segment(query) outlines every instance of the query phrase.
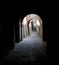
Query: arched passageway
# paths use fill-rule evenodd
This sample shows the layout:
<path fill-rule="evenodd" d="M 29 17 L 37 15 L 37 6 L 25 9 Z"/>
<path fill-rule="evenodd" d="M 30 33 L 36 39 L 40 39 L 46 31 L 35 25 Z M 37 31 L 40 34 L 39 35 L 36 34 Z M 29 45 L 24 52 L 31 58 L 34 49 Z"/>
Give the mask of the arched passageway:
<path fill-rule="evenodd" d="M 31 35 L 32 32 L 36 31 L 38 35 L 39 35 L 42 40 L 43 40 L 43 29 L 42 20 L 38 15 L 34 14 L 27 14 L 29 15 L 25 16 L 22 22 L 22 37 L 19 38 L 23 38 L 21 39 L 28 37 L 26 36 Z"/>
<path fill-rule="evenodd" d="M 22 63 L 28 60 L 29 61 L 38 61 L 42 60 L 40 61 L 45 60 L 41 63 L 45 63 L 43 62 L 46 61 L 44 57 L 45 57 L 44 54 L 43 50 L 44 51 L 46 47 L 44 44 L 46 43 L 42 44 L 41 45 L 42 40 L 41 40 L 40 39 L 42 38 L 44 42 L 45 40 L 47 43 L 47 29 L 48 25 L 47 27 L 48 19 L 48 15 L 50 15 L 49 12 L 50 11 L 49 8 L 48 3 L 45 3 L 45 0 L 44 2 L 36 1 L 37 0 L 32 1 L 28 0 L 30 1 L 24 1 L 26 0 L 22 1 L 22 4 L 20 1 L 18 5 L 18 2 L 16 7 L 16 3 L 12 4 L 14 6 L 9 6 L 9 7 L 4 5 L 3 9 L 1 6 L 1 15 L 0 30 L 0 52 L 1 50 L 0 55 L 0 60 L 2 57 L 5 57 L 5 58 L 4 58 L 4 62 L 1 63 L 3 64 L 0 64 L 1 65 L 8 65 L 6 64 L 10 65 L 14 64 L 12 65 L 19 65 L 21 62 L 22 60 Z M 34 23 L 29 23 L 27 28 L 29 27 L 28 31 L 27 29 L 25 30 L 27 30 L 25 34 L 28 34 L 23 36 L 25 37 L 22 37 L 23 35 L 22 27 L 24 29 L 22 26 L 25 26 L 23 25 L 22 24 L 24 17 L 25 17 L 29 14 L 33 14 L 32 13 L 36 14 L 42 18 L 42 26 L 43 26 L 41 30 L 42 30 L 43 34 L 42 32 L 43 36 L 42 34 L 43 37 L 40 36 L 40 33 L 39 34 L 35 26 L 35 28 L 33 28 L 32 24 Z M 33 30 L 36 30 L 37 31 L 37 35 L 36 33 L 36 32 Z M 33 33 L 31 31 L 35 32 L 35 33 L 31 34 Z M 29 21 L 32 22 L 32 21 L 33 20 Z M 8 52 L 8 54 L 5 53 Z M 40 46 L 43 45 L 42 47 Z M 5 55 L 7 55 L 6 57 L 5 56 Z M 39 28 L 38 26 L 37 28 Z M 39 31 L 40 32 L 40 28 Z M 29 30 L 29 34 L 28 32 Z M 39 35 L 38 37 L 38 33 Z M 38 40 L 39 40 L 40 40 L 39 42 Z"/>
<path fill-rule="evenodd" d="M 14 62 L 14 61 L 18 63 L 22 62 L 20 63 L 27 62 L 40 62 L 45 61 L 46 63 L 47 59 L 46 52 L 46 48 L 47 44 L 44 42 L 43 37 L 44 36 L 43 33 L 44 29 L 43 31 L 43 21 L 42 20 L 38 15 L 34 14 L 31 14 L 27 15 L 23 18 L 21 17 L 16 24 L 14 32 L 16 32 L 14 34 L 15 38 L 14 36 L 14 42 L 17 42 L 15 44 L 15 48 L 6 56 L 8 57 L 4 57 L 6 58 L 2 61 L 5 62 Z"/>

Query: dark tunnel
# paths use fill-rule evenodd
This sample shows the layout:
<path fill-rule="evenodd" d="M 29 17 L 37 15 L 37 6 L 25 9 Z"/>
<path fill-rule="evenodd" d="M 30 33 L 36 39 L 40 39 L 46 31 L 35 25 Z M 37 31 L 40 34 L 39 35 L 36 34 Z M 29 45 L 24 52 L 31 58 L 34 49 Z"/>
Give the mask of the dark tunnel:
<path fill-rule="evenodd" d="M 31 62 L 36 63 L 34 62 L 39 62 L 39 64 L 43 62 L 44 63 L 46 64 L 47 60 L 47 44 L 48 42 L 47 29 L 48 16 L 47 9 L 44 10 L 43 7 L 41 10 L 41 6 L 40 8 L 38 4 L 35 8 L 35 6 L 30 7 L 29 5 L 28 9 L 26 6 L 22 7 L 21 6 L 12 8 L 9 8 L 8 12 L 7 14 L 7 10 L 6 8 L 3 14 L 5 16 L 2 16 L 2 22 L 0 22 L 0 64 L 2 65 L 6 65 L 4 64 L 9 65 L 13 64 L 15 65 L 27 62 Z M 37 14 L 42 20 L 42 25 L 41 25 L 41 21 L 40 24 L 40 26 L 37 25 L 36 27 L 32 25 L 34 24 L 30 21 L 32 21 L 36 20 L 37 23 L 38 18 L 35 19 L 34 17 L 34 19 L 30 17 L 30 19 L 28 19 L 28 22 L 30 22 L 25 25 L 21 24 L 23 23 L 23 19 L 28 15 L 33 13 L 33 14 Z M 29 27 L 29 23 L 31 26 L 32 27 Z M 41 50 L 42 48 L 42 53 L 41 55 Z M 11 14 L 10 12 L 9 10 L 11 10 Z M 42 27 L 42 31 L 41 28 L 41 27 Z M 6 14 L 5 12 L 6 10 Z M 41 45 L 41 47 L 39 46 Z M 27 8 L 24 8 L 25 7 Z M 20 9 L 21 8 L 23 9 Z M 31 31 L 33 32 L 30 32 Z M 32 43 L 34 44 L 31 44 Z M 41 44 L 42 43 L 42 46 Z"/>

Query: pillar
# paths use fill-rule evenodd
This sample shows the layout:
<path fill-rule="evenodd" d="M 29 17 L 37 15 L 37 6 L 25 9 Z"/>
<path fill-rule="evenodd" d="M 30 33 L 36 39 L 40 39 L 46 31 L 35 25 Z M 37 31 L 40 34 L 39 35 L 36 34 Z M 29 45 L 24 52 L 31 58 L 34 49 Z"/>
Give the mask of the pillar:
<path fill-rule="evenodd" d="M 43 25 L 41 24 L 43 24 L 41 20 L 40 22 L 40 27 L 39 34 L 40 32 L 40 36 L 43 40 L 43 27 L 42 29 Z"/>
<path fill-rule="evenodd" d="M 29 25 L 30 35 L 32 31 L 31 25 L 31 22 L 29 23 L 30 27 Z"/>
<path fill-rule="evenodd" d="M 23 34 L 22 22 L 21 23 L 21 42 L 23 39 L 22 32 Z"/>
<path fill-rule="evenodd" d="M 26 24 L 26 36 L 28 36 L 28 29 Z"/>
<path fill-rule="evenodd" d="M 30 35 L 29 27 L 29 23 L 27 24 L 28 30 L 28 35 Z"/>

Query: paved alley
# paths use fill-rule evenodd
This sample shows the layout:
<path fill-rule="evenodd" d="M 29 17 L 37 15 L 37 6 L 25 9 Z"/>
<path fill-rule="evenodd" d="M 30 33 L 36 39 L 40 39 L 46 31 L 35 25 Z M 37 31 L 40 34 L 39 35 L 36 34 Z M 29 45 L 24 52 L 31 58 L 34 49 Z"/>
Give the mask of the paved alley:
<path fill-rule="evenodd" d="M 43 61 L 41 62 L 45 61 L 46 62 L 47 61 L 45 53 L 46 51 L 46 43 L 43 43 L 42 39 L 40 38 L 36 32 L 33 32 L 33 33 L 22 41 L 18 43 L 15 44 L 15 48 L 11 51 L 10 52 L 1 62 L 1 65 L 5 64 L 3 65 L 7 64 L 5 65 L 12 65 L 10 64 L 16 65 L 20 65 L 22 63 L 29 62 L 30 63 L 31 62 L 36 63 L 34 62 L 39 62 Z M 30 64 L 29 63 L 29 65 L 30 65 Z"/>

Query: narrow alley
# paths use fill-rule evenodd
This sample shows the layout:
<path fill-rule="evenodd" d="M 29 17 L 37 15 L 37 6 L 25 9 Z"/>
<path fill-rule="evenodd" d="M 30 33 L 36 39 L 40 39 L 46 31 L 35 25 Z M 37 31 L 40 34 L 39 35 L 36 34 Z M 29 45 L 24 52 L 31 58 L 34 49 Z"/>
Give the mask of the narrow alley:
<path fill-rule="evenodd" d="M 48 53 L 49 55 L 52 54 L 50 51 L 48 51 L 48 44 L 51 44 L 49 43 L 47 42 L 51 40 L 48 39 L 48 35 L 50 35 L 51 38 L 51 36 L 52 35 L 48 34 L 49 27 L 48 29 L 48 23 L 49 23 L 51 19 L 49 18 L 52 18 L 48 15 L 50 15 L 49 11 L 50 11 L 48 4 L 49 2 L 42 1 L 42 2 L 35 0 L 31 1 L 33 0 L 29 1 L 31 0 L 28 1 L 28 0 L 27 1 L 23 0 L 22 2 L 19 0 L 21 2 L 16 3 L 18 2 L 13 2 L 13 3 L 11 2 L 9 6 L 9 2 L 7 3 L 6 1 L 5 5 L 4 2 L 1 6 L 1 16 L 0 29 L 0 65 L 32 65 L 30 64 L 35 65 L 49 65 L 47 64 L 48 62 Z M 52 52 L 52 48 L 49 47 L 49 50 L 51 49 Z M 49 64 L 51 59 L 50 57 Z M 49 45 L 52 47 L 54 46 Z M 3 4 L 4 6 L 2 7 Z M 47 7 L 48 5 L 48 9 Z M 49 32 L 51 32 L 50 30 Z"/>
<path fill-rule="evenodd" d="M 14 64 L 15 65 L 20 64 L 26 62 L 35 62 L 46 61 L 46 53 L 45 55 L 46 51 L 46 43 L 43 43 L 42 39 L 38 36 L 37 32 L 32 32 L 32 34 L 19 43 L 17 43 L 15 44 L 15 48 L 11 51 L 10 52 L 2 61 L 2 65 L 4 64 L 5 65 L 5 64 L 8 65 Z"/>

